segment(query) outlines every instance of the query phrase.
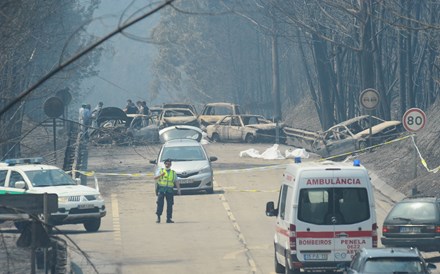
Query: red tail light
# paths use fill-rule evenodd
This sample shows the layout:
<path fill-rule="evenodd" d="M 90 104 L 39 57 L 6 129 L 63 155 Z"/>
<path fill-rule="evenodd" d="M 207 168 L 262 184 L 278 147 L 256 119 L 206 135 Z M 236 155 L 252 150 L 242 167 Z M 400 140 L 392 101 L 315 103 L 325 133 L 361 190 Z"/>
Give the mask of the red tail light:
<path fill-rule="evenodd" d="M 290 224 L 289 231 L 289 236 L 290 250 L 292 251 L 296 251 L 296 226 L 292 224 Z"/>
<path fill-rule="evenodd" d="M 435 228 L 435 232 L 438 233 L 440 233 L 440 226 L 436 226 Z"/>
<path fill-rule="evenodd" d="M 382 233 L 388 233 L 389 232 L 389 228 L 387 226 L 383 226 L 382 231 Z"/>
<path fill-rule="evenodd" d="M 378 243 L 377 227 L 377 223 L 373 223 L 372 228 L 372 247 L 375 248 L 377 247 Z"/>

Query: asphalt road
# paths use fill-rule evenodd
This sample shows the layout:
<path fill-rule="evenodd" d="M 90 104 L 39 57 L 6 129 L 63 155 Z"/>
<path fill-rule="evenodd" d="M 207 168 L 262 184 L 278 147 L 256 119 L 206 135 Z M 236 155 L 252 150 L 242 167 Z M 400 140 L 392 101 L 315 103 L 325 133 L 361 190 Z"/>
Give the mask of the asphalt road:
<path fill-rule="evenodd" d="M 265 206 L 267 201 L 276 201 L 278 197 L 278 190 L 282 175 L 282 166 L 293 160 L 266 160 L 239 157 L 240 152 L 254 147 L 261 152 L 272 146 L 268 144 L 210 144 L 205 146 L 211 156 L 216 156 L 220 159 L 214 163 L 215 181 L 215 193 L 210 195 L 202 193 L 175 197 L 174 224 L 161 223 L 156 225 L 154 184 L 151 174 L 153 166 L 148 161 L 155 158 L 160 146 L 138 147 L 90 147 L 88 169 L 95 172 L 107 205 L 107 216 L 103 219 L 100 231 L 96 233 L 87 233 L 81 225 L 60 226 L 61 230 L 68 235 L 79 248 L 71 245 L 72 261 L 82 269 L 83 273 L 274 273 L 273 258 L 273 238 L 275 219 L 265 216 Z M 376 208 L 379 227 L 393 202 L 393 196 L 387 197 L 383 185 L 376 194 Z M 279 149 L 282 154 L 290 147 L 280 145 Z M 437 254 L 430 253 L 433 262 L 438 261 Z M 93 177 L 89 177 L 88 184 L 93 185 L 94 181 Z"/>

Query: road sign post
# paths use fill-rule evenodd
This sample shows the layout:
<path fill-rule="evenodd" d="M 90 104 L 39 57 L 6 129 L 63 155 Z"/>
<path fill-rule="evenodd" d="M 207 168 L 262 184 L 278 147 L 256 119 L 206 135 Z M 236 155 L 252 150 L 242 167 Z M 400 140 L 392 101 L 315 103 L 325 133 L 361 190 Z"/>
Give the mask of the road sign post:
<path fill-rule="evenodd" d="M 368 111 L 369 121 L 369 147 L 373 146 L 372 145 L 372 127 L 371 122 L 372 124 L 371 115 L 371 111 L 375 109 L 379 103 L 380 97 L 378 91 L 374 89 L 370 88 L 368 88 L 361 92 L 359 99 L 361 106 Z"/>
<path fill-rule="evenodd" d="M 405 129 L 409 132 L 414 133 L 414 142 L 416 147 L 417 137 L 415 134 L 418 131 L 424 128 L 425 125 L 427 120 L 424 111 L 418 108 L 409 108 L 404 114 L 402 120 L 403 125 Z M 418 159 L 417 150 L 415 146 L 414 149 L 414 159 L 413 178 L 415 179 L 417 176 L 417 157 Z M 417 194 L 417 186 L 414 186 L 412 190 L 412 194 Z"/>

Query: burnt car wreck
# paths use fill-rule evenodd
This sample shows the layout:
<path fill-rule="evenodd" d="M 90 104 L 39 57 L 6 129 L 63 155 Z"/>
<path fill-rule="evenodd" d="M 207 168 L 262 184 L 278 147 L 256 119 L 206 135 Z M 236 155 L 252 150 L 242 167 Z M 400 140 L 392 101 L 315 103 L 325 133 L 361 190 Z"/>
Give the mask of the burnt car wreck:
<path fill-rule="evenodd" d="M 122 109 L 115 107 L 107 107 L 102 109 L 96 119 L 96 128 L 91 129 L 90 137 L 90 141 L 96 144 L 105 144 L 128 145 L 139 143 L 155 143 L 159 142 L 159 129 L 156 123 L 150 116 L 139 114 L 126 114 Z"/>
<path fill-rule="evenodd" d="M 244 142 L 248 143 L 261 142 L 276 142 L 278 138 L 279 143 L 285 143 L 286 139 L 284 132 L 281 130 L 285 123 L 275 123 L 267 119 L 260 115 L 227 115 L 214 124 L 206 126 L 207 137 L 216 142 Z"/>
<path fill-rule="evenodd" d="M 283 129 L 290 143 L 295 146 L 304 148 L 325 158 L 340 156 L 344 156 L 356 152 L 360 152 L 364 150 L 368 147 L 377 145 L 396 138 L 404 131 L 401 121 L 386 121 L 374 116 L 363 115 L 345 121 L 335 125 L 323 132 L 315 132 L 287 127 Z"/>

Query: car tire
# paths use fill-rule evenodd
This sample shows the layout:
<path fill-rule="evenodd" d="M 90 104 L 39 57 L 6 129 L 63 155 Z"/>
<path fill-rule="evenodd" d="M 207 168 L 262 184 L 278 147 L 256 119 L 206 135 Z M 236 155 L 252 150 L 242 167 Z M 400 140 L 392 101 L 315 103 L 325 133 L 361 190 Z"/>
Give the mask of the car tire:
<path fill-rule="evenodd" d="M 300 269 L 294 269 L 290 268 L 290 265 L 288 263 L 287 254 L 285 257 L 285 272 L 283 273 L 288 274 L 300 274 Z"/>
<path fill-rule="evenodd" d="M 218 133 L 213 133 L 212 137 L 212 141 L 215 142 L 220 142 L 220 138 Z"/>
<path fill-rule="evenodd" d="M 247 143 L 254 143 L 255 141 L 255 136 L 252 134 L 248 134 L 247 136 L 246 134 L 245 141 Z"/>
<path fill-rule="evenodd" d="M 85 228 L 87 232 L 97 232 L 99 230 L 101 223 L 101 218 L 96 218 L 98 219 L 93 219 L 86 221 L 83 223 L 84 227 Z"/>
<path fill-rule="evenodd" d="M 23 232 L 27 225 L 31 224 L 30 223 L 29 221 L 16 221 L 15 223 L 14 221 L 14 226 L 16 227 L 19 232 Z"/>
<path fill-rule="evenodd" d="M 214 192 L 213 186 L 212 188 L 210 188 L 206 190 L 207 194 L 213 194 Z"/>
<path fill-rule="evenodd" d="M 368 146 L 366 142 L 365 141 L 361 141 L 360 143 L 359 141 L 359 150 L 361 150 L 361 152 L 364 152 L 365 150 Z"/>
<path fill-rule="evenodd" d="M 274 260 L 275 272 L 278 273 L 285 273 L 285 267 L 283 265 L 279 264 L 279 263 L 276 256 L 276 250 L 274 253 Z"/>

